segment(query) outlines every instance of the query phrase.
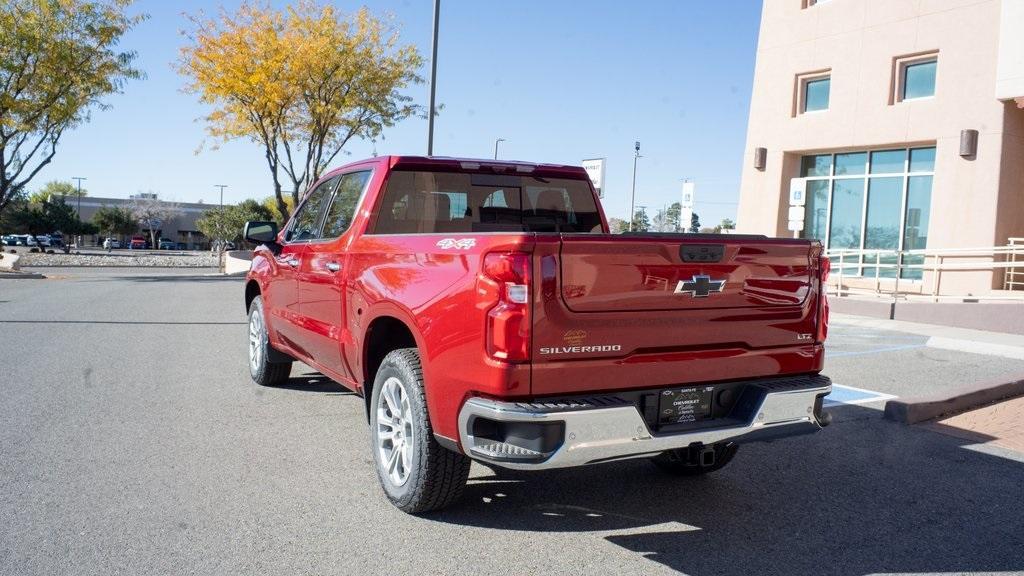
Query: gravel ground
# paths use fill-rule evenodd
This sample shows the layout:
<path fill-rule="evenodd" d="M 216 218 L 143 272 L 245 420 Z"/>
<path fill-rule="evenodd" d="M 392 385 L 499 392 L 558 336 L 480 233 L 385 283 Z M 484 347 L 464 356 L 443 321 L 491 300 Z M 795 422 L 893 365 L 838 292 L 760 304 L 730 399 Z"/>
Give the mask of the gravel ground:
<path fill-rule="evenodd" d="M 153 267 L 217 267 L 216 255 L 208 252 L 165 252 L 155 253 L 145 252 L 135 253 L 123 251 L 115 251 L 108 254 L 67 254 L 57 251 L 53 254 L 47 254 L 22 252 L 22 258 L 19 264 L 24 267 L 37 266 L 54 266 L 58 267 L 79 266 Z"/>

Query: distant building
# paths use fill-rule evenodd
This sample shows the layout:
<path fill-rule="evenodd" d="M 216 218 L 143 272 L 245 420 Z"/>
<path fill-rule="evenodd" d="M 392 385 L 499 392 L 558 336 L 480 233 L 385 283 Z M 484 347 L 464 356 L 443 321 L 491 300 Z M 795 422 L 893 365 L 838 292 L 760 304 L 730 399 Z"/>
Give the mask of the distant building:
<path fill-rule="evenodd" d="M 186 249 L 209 249 L 210 241 L 196 227 L 196 220 L 205 212 L 218 206 L 199 203 L 186 203 L 174 202 L 179 211 L 177 216 L 167 221 L 162 222 L 156 232 L 156 238 L 169 238 Z M 120 207 L 125 208 L 130 206 L 132 199 L 114 198 L 105 198 L 86 196 L 81 199 L 81 214 L 80 218 L 84 221 L 91 221 L 96 211 L 103 207 Z M 95 244 L 101 242 L 102 234 L 85 238 L 84 243 L 89 244 Z M 141 193 L 131 198 L 156 199 L 156 194 L 148 193 Z M 68 199 L 68 205 L 78 208 L 78 199 Z M 148 240 L 149 230 L 140 226 L 140 234 L 145 234 Z"/>
<path fill-rule="evenodd" d="M 789 189 L 792 178 L 807 177 L 802 237 L 821 239 L 828 249 L 944 249 L 1001 246 L 1024 231 L 1024 0 L 764 0 L 737 222 L 738 231 L 791 237 L 788 227 Z M 1004 285 L 1001 269 L 941 274 L 943 293 L 982 293 Z M 931 288 L 930 271 L 906 270 L 900 286 Z M 864 261 L 844 271 L 873 279 L 875 270 Z M 880 275 L 894 277 L 894 270 L 884 270 Z"/>

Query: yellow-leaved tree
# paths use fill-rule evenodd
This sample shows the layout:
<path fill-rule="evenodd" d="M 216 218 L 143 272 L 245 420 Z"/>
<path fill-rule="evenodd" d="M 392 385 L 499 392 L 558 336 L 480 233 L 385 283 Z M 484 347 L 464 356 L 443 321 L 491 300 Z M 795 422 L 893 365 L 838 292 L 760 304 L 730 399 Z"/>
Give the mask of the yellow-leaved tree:
<path fill-rule="evenodd" d="M 221 11 L 217 17 L 190 16 L 194 29 L 187 33 L 190 42 L 182 48 L 178 69 L 188 80 L 187 88 L 214 109 L 205 117 L 208 133 L 217 143 L 245 137 L 261 145 L 272 177 L 277 212 L 287 216 L 305 190 L 353 138 L 378 138 L 384 128 L 412 115 L 422 115 L 423 109 L 401 90 L 422 80 L 417 73 L 423 61 L 414 45 L 400 45 L 398 34 L 385 19 L 376 17 L 364 8 L 346 17 L 330 5 L 304 0 L 278 11 L 266 4 L 245 2 L 236 12 Z M 287 177 L 292 201 L 287 203 L 281 186 Z"/>

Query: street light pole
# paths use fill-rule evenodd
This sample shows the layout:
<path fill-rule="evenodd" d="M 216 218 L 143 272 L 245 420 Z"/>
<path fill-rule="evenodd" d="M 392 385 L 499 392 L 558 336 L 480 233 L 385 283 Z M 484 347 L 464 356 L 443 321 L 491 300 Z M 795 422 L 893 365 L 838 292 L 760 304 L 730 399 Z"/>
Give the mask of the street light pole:
<path fill-rule="evenodd" d="M 88 179 L 84 177 L 72 177 L 72 179 L 77 181 L 77 217 L 80 223 L 81 221 L 81 199 L 82 195 L 81 188 L 81 181 Z M 75 244 L 76 248 L 81 246 L 81 234 L 77 234 L 75 240 Z M 64 246 L 67 246 L 66 242 Z"/>
<path fill-rule="evenodd" d="M 500 142 L 502 142 L 507 141 L 503 138 L 498 138 L 495 140 L 494 153 L 494 159 L 497 160 L 498 158 L 498 147 Z"/>
<path fill-rule="evenodd" d="M 88 179 L 84 177 L 72 177 L 72 180 L 77 180 L 77 195 L 78 197 L 77 204 L 78 217 L 80 221 L 81 219 L 81 181 Z"/>
<path fill-rule="evenodd" d="M 229 187 L 226 185 L 214 185 L 214 187 L 216 187 L 220 189 L 220 200 L 219 202 L 221 210 L 223 207 L 223 192 L 224 188 Z"/>
<path fill-rule="evenodd" d="M 436 83 L 439 21 L 440 5 L 440 0 L 434 0 L 433 24 L 432 47 L 430 89 L 428 119 L 428 132 L 427 155 L 432 157 L 433 153 L 434 122 L 435 110 Z"/>
<path fill-rule="evenodd" d="M 630 210 L 630 217 L 628 230 L 633 232 L 633 222 L 635 218 L 635 191 L 636 177 L 637 161 L 640 156 L 639 152 L 640 150 L 640 141 L 635 141 L 635 153 L 633 166 L 632 183 Z"/>

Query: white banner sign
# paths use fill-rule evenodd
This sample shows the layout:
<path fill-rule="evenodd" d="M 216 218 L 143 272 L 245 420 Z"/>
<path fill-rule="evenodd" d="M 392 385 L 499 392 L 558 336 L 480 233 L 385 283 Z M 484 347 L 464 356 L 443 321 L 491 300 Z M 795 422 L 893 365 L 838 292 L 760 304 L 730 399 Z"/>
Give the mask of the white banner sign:
<path fill-rule="evenodd" d="M 792 221 L 800 220 L 800 221 L 804 220 L 805 216 L 805 206 L 790 206 L 789 211 L 789 220 Z"/>
<path fill-rule="evenodd" d="M 788 226 L 788 230 L 796 232 L 802 231 L 804 227 L 804 220 L 790 220 Z"/>
<path fill-rule="evenodd" d="M 683 210 L 692 210 L 695 200 L 695 182 L 690 182 L 688 181 L 683 183 L 681 206 Z"/>
<path fill-rule="evenodd" d="M 582 166 L 587 173 L 597 191 L 600 198 L 604 198 L 603 185 L 605 178 L 605 158 L 589 159 L 582 161 Z"/>

